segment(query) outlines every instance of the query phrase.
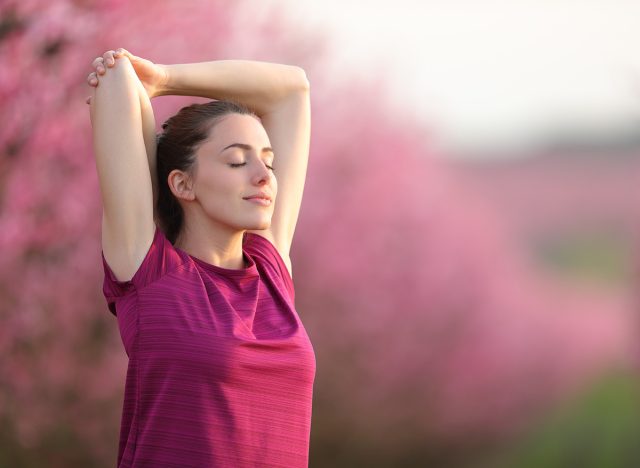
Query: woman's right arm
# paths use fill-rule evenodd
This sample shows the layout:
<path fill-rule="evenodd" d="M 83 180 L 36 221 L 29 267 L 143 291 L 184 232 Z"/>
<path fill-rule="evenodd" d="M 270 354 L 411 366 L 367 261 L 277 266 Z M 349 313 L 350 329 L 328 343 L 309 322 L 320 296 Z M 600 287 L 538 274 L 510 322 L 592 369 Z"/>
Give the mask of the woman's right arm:
<path fill-rule="evenodd" d="M 144 90 L 128 58 L 122 57 L 100 77 L 99 87 L 93 88 L 90 112 L 93 134 L 93 145 L 103 205 L 102 236 L 102 247 L 105 258 L 119 281 L 130 280 L 141 264 L 152 242 L 155 229 L 153 214 L 154 201 L 152 177 L 155 161 L 155 122 L 149 120 L 150 105 L 140 96 L 140 89 Z"/>

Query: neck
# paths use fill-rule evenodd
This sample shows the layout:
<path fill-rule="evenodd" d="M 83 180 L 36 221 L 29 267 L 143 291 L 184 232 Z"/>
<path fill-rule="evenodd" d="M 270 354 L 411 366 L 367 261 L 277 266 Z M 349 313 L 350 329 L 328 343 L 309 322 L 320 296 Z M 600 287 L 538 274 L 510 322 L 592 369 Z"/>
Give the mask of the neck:
<path fill-rule="evenodd" d="M 242 269 L 246 267 L 246 263 L 243 256 L 242 245 L 244 231 L 230 230 L 222 228 L 220 225 L 213 225 L 209 222 L 185 224 L 181 233 L 176 241 L 175 246 L 192 256 L 211 264 L 222 268 L 231 269 Z"/>

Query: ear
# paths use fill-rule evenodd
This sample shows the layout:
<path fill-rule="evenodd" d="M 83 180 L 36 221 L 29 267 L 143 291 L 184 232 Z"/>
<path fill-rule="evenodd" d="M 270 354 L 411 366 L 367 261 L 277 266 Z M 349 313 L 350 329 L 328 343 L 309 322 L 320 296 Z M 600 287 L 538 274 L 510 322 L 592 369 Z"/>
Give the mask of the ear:
<path fill-rule="evenodd" d="M 192 201 L 196 198 L 193 189 L 193 181 L 189 174 L 179 170 L 175 169 L 168 175 L 167 182 L 172 193 L 179 199 L 187 201 Z"/>

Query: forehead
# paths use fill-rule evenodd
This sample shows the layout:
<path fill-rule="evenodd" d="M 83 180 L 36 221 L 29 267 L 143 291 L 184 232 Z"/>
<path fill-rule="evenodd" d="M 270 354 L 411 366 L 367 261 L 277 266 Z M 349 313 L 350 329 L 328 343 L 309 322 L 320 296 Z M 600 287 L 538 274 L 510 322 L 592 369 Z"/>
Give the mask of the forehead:
<path fill-rule="evenodd" d="M 269 138 L 260 121 L 251 115 L 231 114 L 221 119 L 214 127 L 210 133 L 206 146 L 211 149 L 220 151 L 231 143 L 240 143 L 247 144 L 259 149 L 270 146 Z"/>

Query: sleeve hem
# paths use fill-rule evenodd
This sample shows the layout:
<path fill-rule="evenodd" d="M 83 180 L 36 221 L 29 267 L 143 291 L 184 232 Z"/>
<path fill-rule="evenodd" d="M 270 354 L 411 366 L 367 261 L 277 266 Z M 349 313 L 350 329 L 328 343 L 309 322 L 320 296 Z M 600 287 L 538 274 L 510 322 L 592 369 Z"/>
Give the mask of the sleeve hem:
<path fill-rule="evenodd" d="M 101 251 L 102 258 L 104 263 L 107 267 L 107 271 L 110 280 L 117 285 L 126 289 L 135 284 L 142 274 L 144 269 L 145 264 L 149 261 L 150 254 L 152 249 L 154 245 L 157 245 L 158 241 L 157 237 L 160 235 L 159 229 L 156 225 L 155 229 L 151 244 L 149 246 L 141 263 L 131 279 L 123 281 L 117 279 L 111 268 L 108 264 L 104 256 L 104 252 Z"/>
<path fill-rule="evenodd" d="M 163 234 L 157 225 L 156 225 L 152 242 L 147 251 L 140 265 L 131 279 L 124 281 L 118 280 L 104 257 L 104 252 L 101 251 L 105 277 L 104 276 L 103 292 L 109 309 L 113 315 L 117 316 L 115 311 L 117 301 L 127 295 L 133 290 L 142 290 L 159 280 L 167 274 L 183 265 L 182 261 L 155 279 L 148 282 L 148 284 L 140 284 L 145 279 L 144 277 L 147 266 L 152 260 L 154 254 L 153 250 L 163 242 L 168 242 L 168 240 L 160 239 Z"/>

